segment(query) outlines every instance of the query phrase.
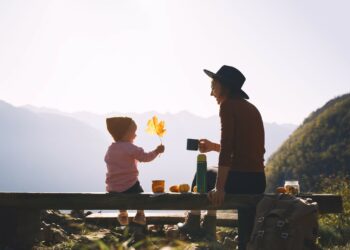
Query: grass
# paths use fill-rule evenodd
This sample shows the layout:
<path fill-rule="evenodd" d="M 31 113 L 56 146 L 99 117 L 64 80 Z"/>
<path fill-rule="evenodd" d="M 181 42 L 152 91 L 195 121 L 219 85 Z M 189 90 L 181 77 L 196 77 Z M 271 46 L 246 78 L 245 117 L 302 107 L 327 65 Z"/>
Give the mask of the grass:
<path fill-rule="evenodd" d="M 141 235 L 136 232 L 131 232 L 126 228 L 111 228 L 100 227 L 86 223 L 82 220 L 77 219 L 68 215 L 64 215 L 54 211 L 47 214 L 46 223 L 50 224 L 52 229 L 62 229 L 66 236 L 65 242 L 38 242 L 32 250 L 55 250 L 62 249 L 85 250 L 93 250 L 97 249 L 102 250 L 141 250 L 145 249 L 150 250 L 162 249 L 167 250 L 175 250 L 179 249 L 190 250 L 197 250 L 204 249 L 217 250 L 234 249 L 236 244 L 233 240 L 237 234 L 236 229 L 220 227 L 217 228 L 217 242 L 208 242 L 201 238 L 195 239 L 188 239 L 178 234 L 167 234 L 169 227 L 156 226 L 152 229 L 146 230 Z M 320 222 L 320 237 L 318 242 L 322 249 L 335 250 L 350 250 L 350 229 L 347 216 L 349 213 L 349 197 L 348 186 L 341 186 L 340 190 L 344 200 L 344 213 L 337 215 L 326 215 L 321 217 Z M 340 182 L 336 182 L 339 188 Z"/>
<path fill-rule="evenodd" d="M 144 250 L 142 249 L 153 250 L 163 249 L 170 250 L 176 250 L 180 249 L 189 250 L 210 249 L 215 250 L 224 249 L 228 249 L 223 246 L 224 239 L 228 236 L 234 238 L 236 231 L 231 228 L 218 228 L 218 242 L 210 242 L 200 238 L 189 240 L 183 236 L 176 235 L 178 236 L 170 238 L 166 236 L 166 227 L 159 227 L 157 231 L 149 231 L 141 235 L 136 231 L 132 232 L 128 231 L 128 228 L 111 228 L 107 229 L 89 225 L 85 225 L 80 233 L 70 235 L 69 240 L 56 244 L 52 244 L 44 242 L 40 242 L 32 250 L 51 250 L 62 249 L 85 250 L 93 250 L 97 249 L 102 250 Z M 94 238 L 97 234 L 101 238 Z"/>

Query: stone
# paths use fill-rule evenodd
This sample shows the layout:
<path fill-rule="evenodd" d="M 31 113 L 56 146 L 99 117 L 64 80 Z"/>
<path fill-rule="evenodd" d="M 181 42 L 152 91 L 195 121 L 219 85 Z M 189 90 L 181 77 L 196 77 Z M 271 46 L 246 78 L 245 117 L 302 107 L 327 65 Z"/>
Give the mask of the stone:
<path fill-rule="evenodd" d="M 235 243 L 235 240 L 229 237 L 225 237 L 223 244 L 223 247 L 226 249 L 236 249 L 238 246 L 236 241 Z"/>
<path fill-rule="evenodd" d="M 178 239 L 180 235 L 180 231 L 179 231 L 178 227 L 174 226 L 169 226 L 164 229 L 166 237 L 170 239 Z"/>

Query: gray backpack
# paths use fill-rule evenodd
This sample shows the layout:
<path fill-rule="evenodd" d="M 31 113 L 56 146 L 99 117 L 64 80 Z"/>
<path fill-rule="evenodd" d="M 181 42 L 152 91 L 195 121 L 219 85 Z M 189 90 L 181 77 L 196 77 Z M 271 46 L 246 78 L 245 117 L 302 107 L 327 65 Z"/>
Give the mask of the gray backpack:
<path fill-rule="evenodd" d="M 247 246 L 247 250 L 309 250 L 320 249 L 316 246 L 316 242 L 318 231 L 318 206 L 316 202 L 312 202 L 311 199 L 304 200 L 287 194 L 280 194 L 273 196 L 265 196 L 257 205 L 255 222 L 252 234 L 249 242 Z"/>

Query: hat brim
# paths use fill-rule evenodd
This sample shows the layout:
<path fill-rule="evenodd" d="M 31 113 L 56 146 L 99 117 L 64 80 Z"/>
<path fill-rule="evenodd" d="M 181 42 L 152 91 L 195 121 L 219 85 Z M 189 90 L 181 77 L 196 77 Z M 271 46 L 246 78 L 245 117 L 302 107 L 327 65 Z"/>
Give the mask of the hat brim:
<path fill-rule="evenodd" d="M 204 69 L 204 73 L 208 75 L 210 78 L 215 79 L 220 81 L 221 78 L 219 76 L 212 72 L 208 70 Z M 244 99 L 249 99 L 249 96 L 241 89 L 240 88 L 239 93 Z"/>
<path fill-rule="evenodd" d="M 204 69 L 203 71 L 211 78 L 216 79 L 217 78 L 216 74 L 208 70 Z"/>

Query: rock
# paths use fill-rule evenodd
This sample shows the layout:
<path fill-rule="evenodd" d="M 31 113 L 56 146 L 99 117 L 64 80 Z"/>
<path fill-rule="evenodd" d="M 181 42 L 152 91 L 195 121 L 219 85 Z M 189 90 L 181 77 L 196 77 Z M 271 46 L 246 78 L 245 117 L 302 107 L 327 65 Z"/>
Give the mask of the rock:
<path fill-rule="evenodd" d="M 157 231 L 157 226 L 155 225 L 147 225 L 147 231 L 151 233 L 157 233 L 158 229 Z"/>
<path fill-rule="evenodd" d="M 223 244 L 223 247 L 226 249 L 236 249 L 237 247 L 237 242 L 235 242 L 235 240 L 229 237 L 225 237 Z"/>
<path fill-rule="evenodd" d="M 78 243 L 83 244 L 90 244 L 92 241 L 88 238 L 85 236 L 81 236 L 79 240 L 78 239 Z"/>
<path fill-rule="evenodd" d="M 225 237 L 229 236 L 228 235 L 228 233 L 224 231 L 218 231 L 216 234 L 217 238 L 220 242 L 224 241 Z"/>
<path fill-rule="evenodd" d="M 81 219 L 85 218 L 85 215 L 84 210 L 71 210 L 70 214 L 72 217 L 79 218 L 83 218 Z"/>
<path fill-rule="evenodd" d="M 85 214 L 85 218 L 86 217 L 94 213 L 90 211 L 86 211 L 88 212 L 85 212 L 84 216 Z"/>
<path fill-rule="evenodd" d="M 52 244 L 56 244 L 65 241 L 67 241 L 69 238 L 66 234 L 64 230 L 58 225 L 54 225 L 48 226 L 46 225 L 45 227 L 41 227 L 37 238 L 38 238 L 39 241 L 43 241 L 46 243 Z"/>
<path fill-rule="evenodd" d="M 65 216 L 62 214 L 57 210 L 43 210 L 40 215 L 42 220 L 46 222 L 51 224 L 52 223 L 59 223 L 65 220 Z"/>
<path fill-rule="evenodd" d="M 170 239 L 178 239 L 180 235 L 180 231 L 179 231 L 178 227 L 174 226 L 169 226 L 164 229 L 166 237 Z"/>
<path fill-rule="evenodd" d="M 85 224 L 85 227 L 90 231 L 95 231 L 99 230 L 99 227 L 95 225 L 91 224 Z"/>
<path fill-rule="evenodd" d="M 111 233 L 106 233 L 104 237 L 103 236 L 102 241 L 106 243 L 107 244 L 111 245 L 119 242 L 120 241 L 118 237 L 115 235 Z"/>
<path fill-rule="evenodd" d="M 196 246 L 192 249 L 195 250 L 209 250 L 211 249 L 207 246 Z"/>
<path fill-rule="evenodd" d="M 64 232 L 63 230 L 60 230 L 56 228 L 54 228 L 53 231 L 53 239 L 54 243 L 58 243 L 68 240 L 68 238 Z"/>
<path fill-rule="evenodd" d="M 156 234 L 163 233 L 163 226 L 161 225 L 147 225 L 147 231 L 152 234 Z"/>

